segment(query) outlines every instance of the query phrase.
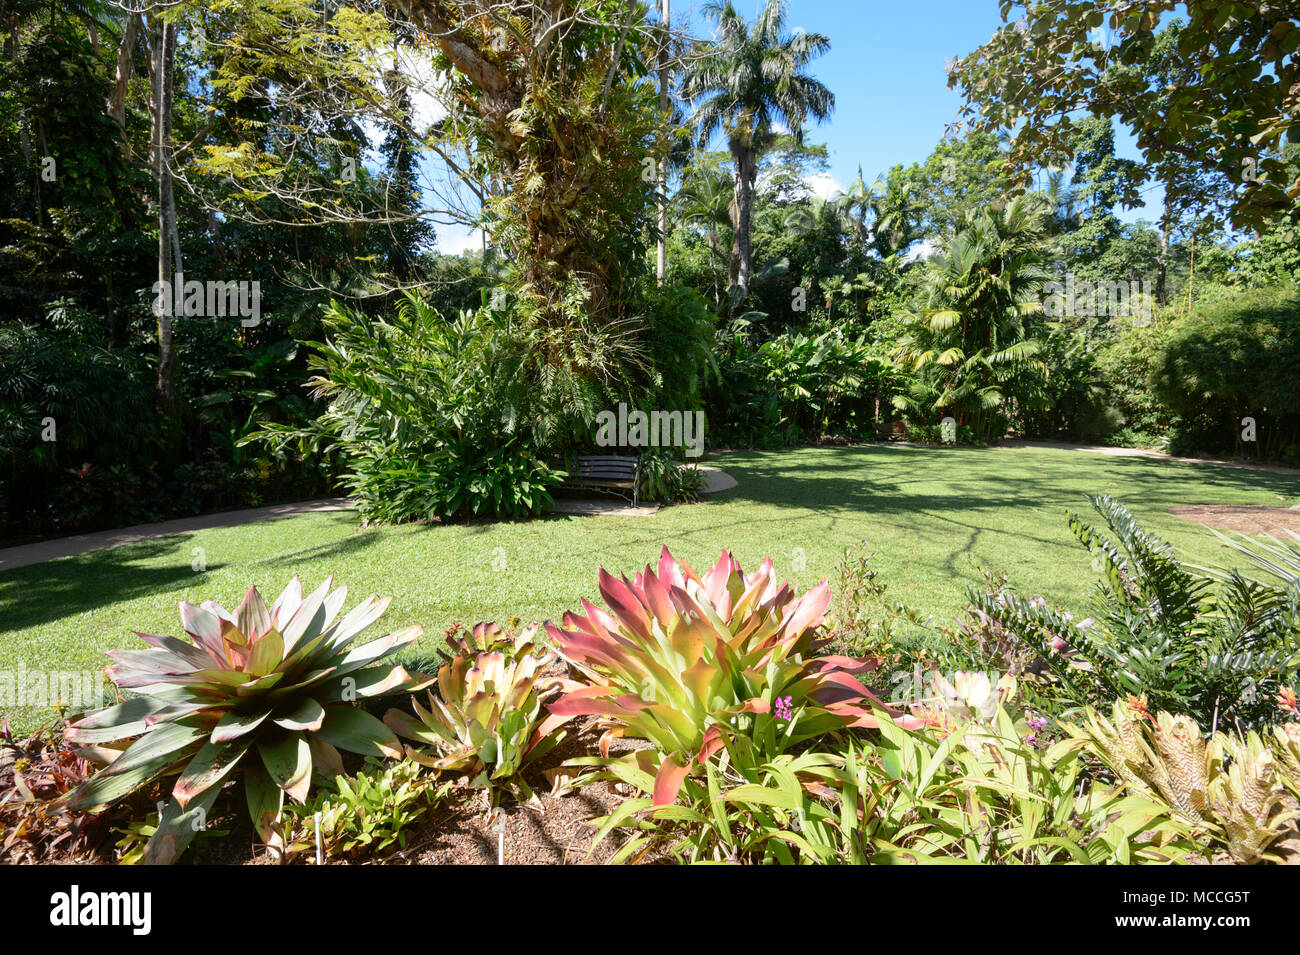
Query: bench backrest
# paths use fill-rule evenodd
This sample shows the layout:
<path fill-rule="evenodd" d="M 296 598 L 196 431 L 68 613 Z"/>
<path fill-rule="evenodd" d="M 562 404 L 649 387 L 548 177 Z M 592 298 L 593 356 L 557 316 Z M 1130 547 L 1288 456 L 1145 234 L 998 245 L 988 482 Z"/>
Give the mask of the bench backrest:
<path fill-rule="evenodd" d="M 576 477 L 615 479 L 633 479 L 637 473 L 638 458 L 633 456 L 603 455 L 579 455 L 576 459 Z"/>

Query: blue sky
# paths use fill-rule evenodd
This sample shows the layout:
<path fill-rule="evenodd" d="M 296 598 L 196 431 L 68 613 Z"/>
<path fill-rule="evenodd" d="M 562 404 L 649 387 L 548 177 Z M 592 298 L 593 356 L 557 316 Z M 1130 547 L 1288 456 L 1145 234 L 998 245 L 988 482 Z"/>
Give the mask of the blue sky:
<path fill-rule="evenodd" d="M 834 92 L 837 106 L 828 121 L 807 131 L 808 141 L 828 144 L 831 177 L 842 186 L 851 183 L 860 164 L 867 182 L 897 163 L 923 162 L 944 134 L 945 126 L 955 120 L 962 100 L 958 90 L 948 90 L 945 63 L 972 51 L 992 36 L 1001 23 L 997 0 L 789 0 L 788 28 L 824 33 L 832 42 L 829 52 L 814 62 L 810 71 Z M 688 19 L 692 34 L 710 36 L 712 27 L 700 14 L 704 0 L 672 0 L 672 20 L 677 25 Z M 1147 185 L 1147 207 L 1119 213 L 1126 221 L 1157 218 L 1160 190 Z M 1119 154 L 1140 158 L 1126 129 L 1116 128 Z M 737 10 L 752 21 L 766 0 L 732 0 Z M 457 250 L 472 245 L 444 226 L 443 247 Z"/>
<path fill-rule="evenodd" d="M 963 100 L 958 90 L 948 90 L 945 64 L 978 48 L 1002 25 L 997 0 L 789 0 L 787 22 L 790 29 L 822 33 L 831 40 L 831 49 L 811 65 L 811 72 L 836 95 L 836 110 L 826 122 L 808 129 L 807 139 L 828 144 L 832 177 L 843 186 L 854 180 L 860 163 L 867 183 L 893 165 L 924 161 L 944 134 L 946 125 L 955 120 Z M 702 0 L 673 0 L 673 20 L 689 16 L 693 33 L 703 36 L 710 34 L 712 25 L 701 16 Z M 1131 158 L 1141 158 L 1127 129 L 1116 128 L 1118 153 Z M 736 10 L 752 21 L 766 0 L 732 0 Z M 1120 212 L 1126 221 L 1159 216 L 1157 206 Z M 1159 203 L 1160 190 L 1147 185 L 1146 201 Z"/>
<path fill-rule="evenodd" d="M 990 37 L 1000 24 L 996 0 L 790 0 L 788 18 L 790 28 L 822 33 L 832 41 L 829 52 L 815 61 L 810 71 L 836 94 L 836 109 L 828 121 L 807 131 L 809 141 L 828 143 L 832 175 L 843 185 L 852 181 L 860 163 L 867 181 L 897 163 L 923 162 L 943 135 L 946 124 L 955 120 L 962 97 L 946 87 L 945 63 L 972 50 Z M 698 15 L 704 3 L 675 0 L 674 15 L 692 13 L 693 30 L 707 36 L 711 26 Z M 737 10 L 751 20 L 763 5 L 763 0 L 733 0 Z"/>

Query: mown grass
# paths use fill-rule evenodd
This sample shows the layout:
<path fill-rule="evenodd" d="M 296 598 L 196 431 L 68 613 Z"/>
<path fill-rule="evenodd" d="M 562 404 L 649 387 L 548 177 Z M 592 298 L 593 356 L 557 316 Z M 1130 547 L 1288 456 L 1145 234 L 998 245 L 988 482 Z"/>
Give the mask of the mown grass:
<path fill-rule="evenodd" d="M 656 557 L 662 544 L 702 571 L 727 547 L 750 570 L 766 555 L 800 587 L 834 574 L 845 547 L 864 541 L 896 598 L 945 620 L 962 611 L 965 586 L 980 579 L 975 563 L 1007 572 L 1018 591 L 1072 606 L 1084 605 L 1094 580 L 1086 553 L 1071 537 L 1065 523 L 1066 509 L 1087 510 L 1085 494 L 1108 493 L 1124 502 L 1146 526 L 1171 540 L 1189 563 L 1220 564 L 1230 559 L 1207 529 L 1169 514 L 1177 504 L 1291 505 L 1300 500 L 1300 478 L 1294 475 L 1037 448 L 979 449 L 866 446 L 763 452 L 730 452 L 712 460 L 739 480 L 739 486 L 699 504 L 664 509 L 655 517 L 556 516 L 530 522 L 361 528 L 351 513 L 333 512 L 188 533 L 0 573 L 0 670 L 87 671 L 103 666 L 105 649 L 142 646 L 131 631 L 178 634 L 176 601 L 214 599 L 232 609 L 247 586 L 256 584 L 270 600 L 295 572 L 313 587 L 329 573 L 351 588 L 352 601 L 373 591 L 397 598 L 381 625 L 424 624 L 429 646 L 450 623 L 519 616 L 526 621 L 557 617 L 585 597 L 595 600 L 597 568 L 630 573 Z M 37 707 L 12 709 L 14 726 L 28 728 L 49 715 Z M 207 569 L 192 569 L 200 556 Z"/>

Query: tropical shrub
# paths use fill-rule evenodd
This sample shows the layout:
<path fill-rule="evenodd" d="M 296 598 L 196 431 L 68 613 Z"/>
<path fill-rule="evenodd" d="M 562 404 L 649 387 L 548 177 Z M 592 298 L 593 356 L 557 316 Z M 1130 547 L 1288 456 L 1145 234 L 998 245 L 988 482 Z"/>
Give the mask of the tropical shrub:
<path fill-rule="evenodd" d="M 541 705 L 565 684 L 558 678 L 540 678 L 541 671 L 554 660 L 554 655 L 536 645 L 537 624 L 530 625 L 518 634 L 508 633 L 496 623 L 478 623 L 468 636 L 449 635 L 448 642 L 456 653 L 437 673 L 438 697 L 430 691 L 428 709 L 413 700 L 416 717 L 394 707 L 385 714 L 384 721 L 397 735 L 432 748 L 428 751 L 408 745 L 405 752 L 413 761 L 440 771 L 457 771 L 470 779 L 470 786 L 490 788 L 494 804 L 502 789 L 518 792 L 526 801 L 534 798 L 522 771 L 564 739 L 557 731 L 570 717 L 543 714 Z"/>
<path fill-rule="evenodd" d="M 1033 197 L 1019 196 L 1003 208 L 969 213 L 948 240 L 944 254 L 935 259 L 923 309 L 908 316 L 908 330 L 892 354 L 902 370 L 910 374 L 906 388 L 893 402 L 900 411 L 927 424 L 951 413 L 958 425 L 967 424 L 984 443 L 1001 438 L 1015 417 L 1015 408 L 1042 409 L 1050 401 L 1045 387 L 1049 370 L 1040 356 L 1042 345 L 1041 308 L 1034 300 L 1045 278 L 1042 216 Z"/>
<path fill-rule="evenodd" d="M 64 737 L 108 765 L 66 797 L 67 808 L 87 812 L 101 810 L 162 777 L 179 773 L 166 808 L 144 855 L 149 863 L 169 863 L 179 856 L 207 817 L 227 777 L 242 774 L 249 815 L 262 841 L 275 845 L 274 825 L 287 795 L 299 804 L 306 799 L 314 773 L 327 779 L 344 771 L 338 749 L 369 755 L 401 756 L 397 738 L 377 719 L 355 706 L 355 701 L 418 685 L 402 667 L 378 662 L 419 637 L 422 628 L 414 625 L 354 647 L 357 637 L 383 614 L 392 598 L 369 597 L 340 618 L 347 587 L 332 589 L 332 577 L 305 597 L 296 575 L 269 609 L 253 586 L 232 615 L 210 600 L 199 606 L 180 602 L 180 617 L 191 643 L 169 636 L 138 634 L 153 649 L 110 651 L 115 663 L 105 672 L 117 687 L 141 694 L 70 722 Z"/>
<path fill-rule="evenodd" d="M 898 385 L 891 361 L 859 335 L 853 338 L 836 327 L 815 333 L 787 332 L 756 345 L 751 340 L 748 317 L 734 320 L 727 331 L 719 334 L 720 372 L 718 384 L 709 391 L 709 419 L 720 436 L 714 440 L 768 448 L 829 435 L 853 437 L 872 436 L 876 431 L 878 407 L 888 405 Z"/>
<path fill-rule="evenodd" d="M 663 449 L 644 449 L 640 457 L 640 500 L 679 503 L 697 501 L 706 485 L 705 475 L 698 467 L 678 461 L 670 451 Z"/>
<path fill-rule="evenodd" d="M 969 425 L 961 424 L 954 426 L 941 424 L 918 424 L 907 422 L 905 432 L 906 440 L 916 443 L 933 445 L 948 444 L 984 446 L 985 442 Z"/>
<path fill-rule="evenodd" d="M 713 425 L 710 435 L 710 445 L 718 447 L 731 445 L 770 448 L 780 447 L 785 439 L 779 398 L 767 382 L 766 370 L 756 359 L 749 332 L 749 319 L 736 318 L 725 328 L 718 331 L 716 346 L 718 357 L 718 378 L 706 390 L 707 418 Z"/>
<path fill-rule="evenodd" d="M 874 433 L 877 403 L 888 397 L 890 363 L 887 357 L 874 351 L 863 337 L 849 337 L 840 330 L 832 328 L 818 334 L 786 333 L 760 344 L 753 357 L 763 370 L 766 385 L 777 393 L 781 411 L 781 422 L 789 440 L 835 433 L 855 436 Z"/>
<path fill-rule="evenodd" d="M 1176 415 L 1152 391 L 1150 380 L 1170 334 L 1168 323 L 1139 326 L 1120 322 L 1117 338 L 1102 345 L 1097 354 L 1097 376 L 1102 388 L 1105 420 L 1100 425 L 1102 442 L 1113 445 L 1151 447 L 1166 451 Z"/>
<path fill-rule="evenodd" d="M 332 339 L 315 345 L 313 388 L 329 405 L 311 430 L 269 423 L 256 438 L 278 445 L 305 441 L 339 452 L 346 470 L 344 481 L 365 521 L 392 522 L 476 515 L 515 517 L 537 514 L 551 503 L 548 490 L 563 478 L 542 461 L 527 433 L 534 412 L 520 368 L 519 337 L 510 331 L 510 315 L 485 307 L 448 322 L 410 293 L 390 320 L 376 320 L 333 304 L 324 319 Z"/>
<path fill-rule="evenodd" d="M 371 853 L 380 853 L 394 845 L 404 849 L 412 825 L 445 798 L 451 787 L 449 782 L 437 786 L 436 779 L 413 760 L 380 761 L 370 756 L 361 770 L 354 774 L 336 776 L 329 787 L 314 794 L 305 804 L 287 806 L 282 823 L 285 829 L 282 862 L 315 853 L 319 831 L 322 854 L 327 857 L 354 857 Z"/>
<path fill-rule="evenodd" d="M 1278 719 L 1273 700 L 1300 668 L 1300 552 L 1289 550 L 1294 569 L 1277 568 L 1287 579 L 1281 588 L 1247 578 L 1235 571 L 1214 575 L 1195 575 L 1179 562 L 1170 544 L 1142 529 L 1127 510 L 1107 496 L 1089 499 L 1115 538 L 1108 537 L 1076 515 L 1069 515 L 1070 530 L 1094 557 L 1094 565 L 1102 574 L 1093 614 L 1085 620 L 1013 594 L 970 591 L 971 605 L 1015 640 L 1029 647 L 1052 673 L 1067 704 L 1105 707 L 1120 699 L 1145 694 L 1155 708 L 1188 715 L 1211 728 L 1233 721 L 1249 727 Z"/>
<path fill-rule="evenodd" d="M 1260 733 L 1218 732 L 1207 739 L 1194 719 L 1161 711 L 1152 715 L 1143 696 L 1114 702 L 1111 721 L 1089 708 L 1081 725 L 1064 727 L 1073 738 L 1081 740 L 1129 789 L 1168 807 L 1171 814 L 1197 831 L 1199 846 L 1227 851 L 1236 861 L 1247 864 L 1266 862 L 1300 864 L 1300 723 L 1290 722 Z"/>
<path fill-rule="evenodd" d="M 1066 438 L 1093 442 L 1119 428 L 1119 415 L 1105 400 L 1104 378 L 1098 369 L 1101 351 L 1092 339 L 1078 331 L 1071 332 L 1052 326 L 1042 340 L 1040 357 L 1049 370 L 1044 385 L 1046 398 L 1042 406 L 1021 409 L 1021 427 L 1025 436 L 1031 438 Z"/>
<path fill-rule="evenodd" d="M 1177 453 L 1237 451 L 1256 457 L 1279 458 L 1286 446 L 1300 442 L 1300 390 L 1293 370 L 1300 364 L 1300 288 L 1287 284 L 1210 297 L 1200 302 L 1192 314 L 1174 323 L 1162 352 L 1156 359 L 1151 381 L 1155 396 L 1181 418 L 1174 448 Z M 1243 442 L 1243 418 L 1255 419 L 1255 434 Z"/>
<path fill-rule="evenodd" d="M 598 583 L 609 612 L 583 601 L 585 616 L 566 611 L 561 626 L 548 624 L 548 633 L 561 654 L 590 684 L 569 690 L 548 707 L 553 715 L 598 717 L 607 730 L 600 744 L 604 756 L 613 737 L 627 736 L 649 740 L 655 747 L 654 803 L 673 803 L 684 780 L 733 734 L 765 741 L 764 753 L 848 728 L 876 726 L 878 715 L 870 707 L 871 693 L 853 676 L 875 667 L 880 661 L 816 655 L 825 643 L 818 630 L 831 597 L 826 582 L 798 597 L 788 583 L 779 586 L 770 558 L 748 576 L 727 551 L 702 578 L 663 548 L 657 569 L 648 566 L 631 581 L 600 571 Z"/>
<path fill-rule="evenodd" d="M 986 720 L 909 730 L 880 713 L 878 739 L 872 742 L 849 739 L 839 746 L 821 746 L 767 758 L 746 738 L 732 735 L 705 765 L 704 779 L 687 779 L 679 805 L 656 806 L 649 797 L 655 784 L 648 759 L 611 768 L 610 774 L 644 793 L 597 821 L 600 839 L 620 826 L 634 830 L 614 858 L 621 862 L 661 848 L 682 862 L 726 862 L 752 864 L 908 864 L 957 861 L 998 864 L 1170 862 L 1193 851 L 1185 826 L 1157 801 L 1120 790 L 1079 785 L 1082 780 L 1081 743 L 1071 739 L 1041 748 L 997 705 Z"/>
<path fill-rule="evenodd" d="M 129 463 L 152 438 L 148 368 L 143 361 L 128 351 L 97 346 L 78 334 L 67 335 L 45 328 L 17 324 L 0 326 L 0 450 L 0 531 L 83 527 L 100 517 L 105 504 L 98 494 L 83 507 L 60 507 L 52 502 L 51 492 L 69 494 L 77 484 L 77 470 L 96 460 L 106 465 Z"/>
<path fill-rule="evenodd" d="M 692 289 L 677 284 L 647 291 L 643 320 L 647 340 L 646 349 L 648 362 L 653 374 L 652 385 L 656 395 L 652 406 L 695 411 L 702 406 L 704 388 L 717 373 L 714 340 L 717 317 L 710 309 L 704 296 Z"/>

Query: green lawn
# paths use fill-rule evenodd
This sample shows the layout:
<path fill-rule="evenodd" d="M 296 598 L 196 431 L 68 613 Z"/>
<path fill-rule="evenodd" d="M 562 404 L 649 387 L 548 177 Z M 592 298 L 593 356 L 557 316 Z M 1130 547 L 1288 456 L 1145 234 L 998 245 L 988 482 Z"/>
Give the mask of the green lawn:
<path fill-rule="evenodd" d="M 722 454 L 713 461 L 739 480 L 739 487 L 696 505 L 669 508 L 654 517 L 554 517 L 532 522 L 360 529 L 349 512 L 325 513 L 179 535 L 0 573 L 0 672 L 23 665 L 29 670 L 92 670 L 105 662 L 101 652 L 117 647 L 144 647 L 130 632 L 179 633 L 176 601 L 214 599 L 233 609 L 245 587 L 256 583 L 270 600 L 295 571 L 313 586 L 331 572 L 359 598 L 372 591 L 395 594 L 388 627 L 422 622 L 431 641 L 450 623 L 519 616 L 526 620 L 553 617 L 595 595 L 597 567 L 630 573 L 657 556 L 661 543 L 702 570 L 727 546 L 749 570 L 765 555 L 801 586 L 833 574 L 844 547 L 866 539 L 896 598 L 947 619 L 961 611 L 965 584 L 979 580 L 971 559 L 1008 572 L 1017 590 L 1077 606 L 1085 599 L 1093 580 L 1086 554 L 1070 537 L 1064 521 L 1066 507 L 1086 509 L 1085 493 L 1109 493 L 1128 505 L 1148 527 L 1172 540 L 1189 562 L 1220 563 L 1227 554 L 1205 528 L 1172 516 L 1166 509 L 1179 503 L 1290 505 L 1300 500 L 1300 477 L 1284 474 L 1106 456 L 1083 451 L 1020 448 L 991 450 L 872 446 Z M 13 713 L 17 727 L 29 727 L 44 715 L 31 707 Z M 207 570 L 191 569 L 199 547 Z"/>

